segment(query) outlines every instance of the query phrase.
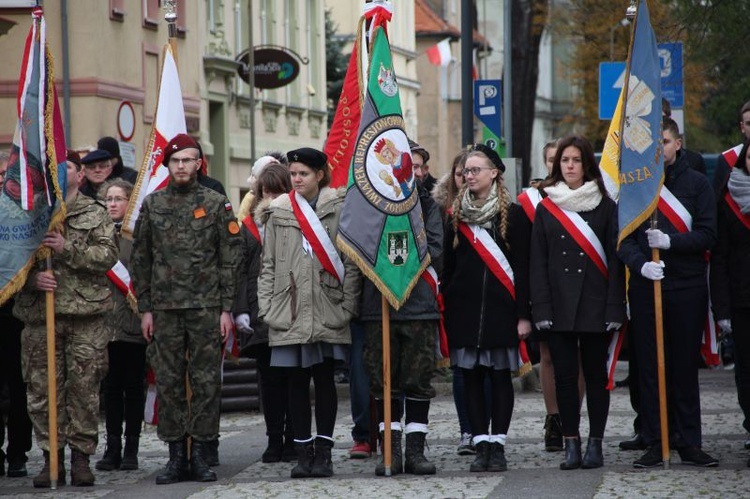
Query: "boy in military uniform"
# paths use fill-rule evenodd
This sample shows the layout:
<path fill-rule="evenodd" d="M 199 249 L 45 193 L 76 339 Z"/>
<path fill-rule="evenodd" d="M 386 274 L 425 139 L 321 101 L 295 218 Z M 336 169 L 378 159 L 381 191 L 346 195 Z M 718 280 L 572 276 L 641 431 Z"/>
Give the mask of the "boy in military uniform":
<path fill-rule="evenodd" d="M 71 450 L 71 484 L 78 486 L 94 485 L 94 478 L 89 465 L 89 456 L 95 453 L 98 440 L 99 387 L 107 368 L 107 344 L 111 335 L 105 325 L 105 317 L 112 309 L 113 303 L 106 273 L 118 260 L 118 249 L 114 242 L 114 226 L 104 206 L 97 201 L 79 193 L 78 188 L 83 180 L 81 162 L 77 153 L 69 151 L 67 155 L 67 214 L 62 231 L 49 231 L 44 238 L 41 245 L 51 248 L 54 276 L 39 269 L 31 272 L 24 288 L 17 297 L 13 313 L 26 324 L 22 334 L 22 368 L 27 387 L 28 409 L 39 446 L 43 449 L 45 461 L 44 468 L 33 480 L 34 487 L 50 487 L 48 409 L 45 308 L 45 292 L 55 292 L 55 333 L 56 353 L 59 473 L 57 483 L 65 484 L 64 447 L 67 442 Z"/>
<path fill-rule="evenodd" d="M 207 443 L 218 438 L 221 383 L 221 345 L 233 326 L 231 314 L 235 291 L 235 273 L 238 263 L 240 230 L 227 198 L 198 184 L 197 173 L 201 164 L 198 144 L 186 134 L 179 134 L 166 145 L 163 162 L 169 167 L 170 181 L 167 187 L 145 198 L 135 229 L 132 262 L 132 277 L 142 318 L 141 327 L 143 335 L 149 343 L 148 356 L 156 375 L 158 406 L 158 437 L 169 444 L 169 461 L 164 472 L 156 477 L 156 484 L 169 484 L 185 480 L 189 473 L 196 481 L 216 481 L 216 475 L 206 463 Z M 185 381 L 187 373 L 193 395 L 188 405 Z M 192 437 L 191 463 L 188 470 L 187 436 Z"/>

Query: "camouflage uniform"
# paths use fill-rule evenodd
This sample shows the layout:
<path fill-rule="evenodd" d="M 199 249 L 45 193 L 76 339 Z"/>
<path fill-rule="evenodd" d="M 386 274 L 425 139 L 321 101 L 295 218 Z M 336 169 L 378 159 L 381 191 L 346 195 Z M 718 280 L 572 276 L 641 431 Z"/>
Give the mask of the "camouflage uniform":
<path fill-rule="evenodd" d="M 135 228 L 132 260 L 132 276 L 140 311 L 153 313 L 153 339 L 148 349 L 149 360 L 156 373 L 158 405 L 158 437 L 167 442 L 176 442 L 188 435 L 201 442 L 217 439 L 219 429 L 221 349 L 219 318 L 221 311 L 231 311 L 235 290 L 235 276 L 239 255 L 239 228 L 227 198 L 193 181 L 189 186 L 177 186 L 172 183 L 164 190 L 153 193 L 145 199 Z M 186 398 L 185 383 L 187 373 L 193 394 L 188 407 Z"/>
<path fill-rule="evenodd" d="M 65 226 L 65 243 L 62 253 L 53 253 L 53 268 L 57 283 L 55 302 L 56 371 L 58 410 L 58 445 L 62 450 L 66 443 L 73 449 L 88 455 L 95 454 L 98 439 L 99 386 L 107 368 L 107 346 L 111 333 L 105 325 L 105 317 L 112 309 L 112 294 L 105 273 L 117 262 L 118 250 L 114 241 L 114 226 L 103 205 L 83 195 L 79 195 L 69 206 Z M 46 352 L 45 293 L 31 288 L 35 277 L 33 271 L 25 287 L 17 296 L 13 314 L 26 323 L 22 336 L 22 369 L 28 392 L 28 411 L 33 423 L 38 444 L 44 450 L 49 450 L 48 405 Z"/>

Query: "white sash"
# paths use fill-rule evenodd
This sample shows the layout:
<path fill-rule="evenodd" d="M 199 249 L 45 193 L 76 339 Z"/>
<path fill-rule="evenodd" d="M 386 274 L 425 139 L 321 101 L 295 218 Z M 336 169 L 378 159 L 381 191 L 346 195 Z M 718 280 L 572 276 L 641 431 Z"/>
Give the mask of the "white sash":
<path fill-rule="evenodd" d="M 513 298 L 515 299 L 514 273 L 509 261 L 495 241 L 485 229 L 475 224 L 468 224 L 462 221 L 459 225 L 459 231 L 464 235 L 471 245 L 477 252 L 489 269 L 508 290 Z"/>
<path fill-rule="evenodd" d="M 295 191 L 290 194 L 290 199 L 294 213 L 300 225 L 303 235 L 303 241 L 307 240 L 309 244 L 321 263 L 324 269 L 336 277 L 339 281 L 343 283 L 345 272 L 343 263 L 337 251 L 326 230 L 322 225 L 315 212 L 306 199 Z"/>
<path fill-rule="evenodd" d="M 688 232 L 692 230 L 692 216 L 676 197 L 663 185 L 660 194 L 660 201 L 658 205 L 660 210 L 680 232 Z"/>

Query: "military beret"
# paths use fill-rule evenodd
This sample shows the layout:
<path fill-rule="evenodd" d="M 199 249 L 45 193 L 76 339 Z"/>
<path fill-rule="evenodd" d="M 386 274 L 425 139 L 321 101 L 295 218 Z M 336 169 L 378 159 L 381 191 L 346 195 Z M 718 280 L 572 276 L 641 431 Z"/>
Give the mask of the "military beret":
<path fill-rule="evenodd" d="M 167 164 L 172 154 L 189 148 L 196 149 L 200 152 L 202 158 L 202 150 L 195 140 L 188 135 L 181 133 L 172 138 L 165 147 L 163 159 L 163 163 Z"/>
<path fill-rule="evenodd" d="M 80 155 L 75 150 L 67 149 L 66 156 L 66 161 L 68 161 L 72 162 L 80 169 L 82 165 Z"/>
<path fill-rule="evenodd" d="M 471 152 L 475 151 L 480 152 L 487 156 L 492 163 L 497 168 L 502 172 L 505 172 L 506 168 L 504 164 L 499 156 L 496 151 L 484 144 L 478 143 L 469 146 L 468 149 Z"/>
<path fill-rule="evenodd" d="M 287 152 L 287 156 L 290 162 L 300 162 L 313 169 L 320 170 L 325 168 L 327 163 L 327 158 L 326 154 L 313 148 L 306 147 Z"/>
<path fill-rule="evenodd" d="M 422 156 L 424 163 L 429 163 L 430 155 L 428 151 L 417 143 L 410 139 L 408 139 L 409 146 L 412 153 L 416 153 Z"/>
<path fill-rule="evenodd" d="M 97 149 L 90 152 L 81 160 L 81 164 L 85 165 L 103 161 L 111 159 L 112 155 L 108 151 L 101 149 Z"/>

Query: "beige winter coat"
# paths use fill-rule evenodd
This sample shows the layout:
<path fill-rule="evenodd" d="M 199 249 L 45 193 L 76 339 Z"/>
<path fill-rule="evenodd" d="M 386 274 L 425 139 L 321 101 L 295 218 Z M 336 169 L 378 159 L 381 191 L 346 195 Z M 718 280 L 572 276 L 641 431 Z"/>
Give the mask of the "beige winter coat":
<path fill-rule="evenodd" d="M 303 250 L 301 229 L 294 215 L 288 193 L 271 202 L 271 215 L 265 226 L 262 266 L 258 284 L 259 315 L 269 325 L 269 346 L 275 346 L 321 342 L 351 344 L 349 321 L 356 316 L 361 286 L 361 277 L 355 264 L 341 254 L 345 269 L 345 276 L 343 284 L 323 269 L 317 257 L 312 257 Z M 344 201 L 345 189 L 324 188 L 320 192 L 315 211 L 321 223 L 335 244 L 340 212 Z"/>

